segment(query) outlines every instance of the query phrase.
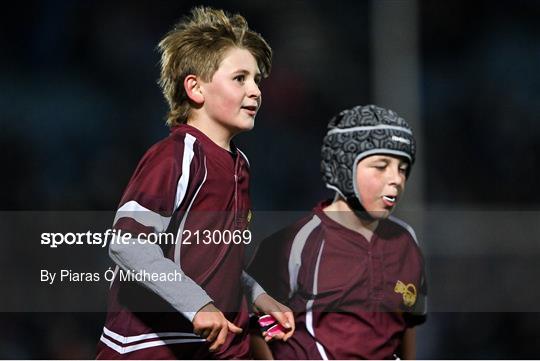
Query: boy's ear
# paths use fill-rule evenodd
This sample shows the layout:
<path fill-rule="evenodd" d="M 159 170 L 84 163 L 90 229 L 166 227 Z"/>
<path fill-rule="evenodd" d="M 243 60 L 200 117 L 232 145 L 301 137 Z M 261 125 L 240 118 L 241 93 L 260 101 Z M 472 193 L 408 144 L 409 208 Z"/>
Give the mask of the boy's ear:
<path fill-rule="evenodd" d="M 202 104 L 204 101 L 204 97 L 201 90 L 199 78 L 195 75 L 191 74 L 185 77 L 183 85 L 187 95 L 190 100 L 197 104 Z"/>

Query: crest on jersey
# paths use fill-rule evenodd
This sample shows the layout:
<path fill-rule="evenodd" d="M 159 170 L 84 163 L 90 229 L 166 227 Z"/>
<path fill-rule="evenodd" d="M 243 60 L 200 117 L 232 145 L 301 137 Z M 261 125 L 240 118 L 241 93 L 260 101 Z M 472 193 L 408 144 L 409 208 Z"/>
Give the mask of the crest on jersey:
<path fill-rule="evenodd" d="M 416 287 L 412 283 L 406 284 L 398 280 L 396 283 L 394 290 L 397 293 L 402 294 L 403 299 L 403 303 L 408 307 L 411 307 L 416 303 L 417 295 Z"/>

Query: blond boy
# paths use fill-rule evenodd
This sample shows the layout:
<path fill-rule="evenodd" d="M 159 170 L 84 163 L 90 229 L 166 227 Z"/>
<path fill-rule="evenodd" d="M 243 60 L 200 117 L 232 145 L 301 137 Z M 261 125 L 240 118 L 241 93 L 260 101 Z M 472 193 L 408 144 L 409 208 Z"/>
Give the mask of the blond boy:
<path fill-rule="evenodd" d="M 288 339 L 294 330 L 292 315 L 286 307 L 273 300 L 243 269 L 244 245 L 250 236 L 247 228 L 251 217 L 249 191 L 249 163 L 246 157 L 231 141 L 236 134 L 253 128 L 254 120 L 261 103 L 260 80 L 268 76 L 271 66 L 271 49 L 261 36 L 249 29 L 244 17 L 209 8 L 197 7 L 158 43 L 161 54 L 161 86 L 170 108 L 167 123 L 171 129 L 170 135 L 150 148 L 139 163 L 123 195 L 114 223 L 114 228 L 133 234 L 133 241 L 111 243 L 109 252 L 116 265 L 116 276 L 111 286 L 107 319 L 98 348 L 98 358 L 152 359 L 221 358 L 250 358 L 249 335 L 245 332 L 248 322 L 248 303 L 252 303 L 257 310 L 271 312 L 288 330 L 275 338 Z M 175 242 L 151 244 L 139 241 L 150 234 L 172 234 Z M 160 276 L 181 274 L 180 279 L 149 277 L 135 282 L 121 278 L 128 272 Z"/>

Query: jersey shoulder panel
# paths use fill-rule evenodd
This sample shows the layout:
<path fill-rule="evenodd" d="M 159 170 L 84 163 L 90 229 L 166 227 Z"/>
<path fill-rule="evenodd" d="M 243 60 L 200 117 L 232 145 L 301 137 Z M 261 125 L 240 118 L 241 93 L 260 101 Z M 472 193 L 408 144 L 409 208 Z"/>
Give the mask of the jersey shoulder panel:
<path fill-rule="evenodd" d="M 172 214 L 189 195 L 188 189 L 190 184 L 196 182 L 198 177 L 201 177 L 200 165 L 201 155 L 200 147 L 194 137 L 188 134 L 174 134 L 153 145 L 144 155 L 137 166 L 127 186 L 120 203 L 114 223 L 121 218 L 130 218 L 147 227 L 152 227 L 157 231 L 162 231 L 163 225 L 167 224 Z"/>
<path fill-rule="evenodd" d="M 390 221 L 395 225 L 401 228 L 405 233 L 409 235 L 414 242 L 419 246 L 419 244 L 418 239 L 414 230 L 409 224 L 399 218 L 398 218 L 394 216 L 391 216 L 387 219 Z"/>
<path fill-rule="evenodd" d="M 254 277 L 260 285 L 274 297 L 284 303 L 287 299 L 291 291 L 291 277 L 295 279 L 299 269 L 290 265 L 297 266 L 301 263 L 301 256 L 304 245 L 315 229 L 320 225 L 320 221 L 316 215 L 311 214 L 278 231 L 266 238 L 260 243 L 252 260 L 249 265 L 248 273 Z"/>

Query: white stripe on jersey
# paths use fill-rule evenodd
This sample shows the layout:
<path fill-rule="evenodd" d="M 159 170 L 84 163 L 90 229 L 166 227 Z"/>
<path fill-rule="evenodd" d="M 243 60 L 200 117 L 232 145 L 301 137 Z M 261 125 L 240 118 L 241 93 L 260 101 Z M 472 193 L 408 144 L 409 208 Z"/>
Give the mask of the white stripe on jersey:
<path fill-rule="evenodd" d="M 196 343 L 205 342 L 206 340 L 198 337 L 197 335 L 191 333 L 175 332 L 153 333 L 126 337 L 109 330 L 104 326 L 103 333 L 99 340 L 112 349 L 121 354 L 124 354 L 138 350 L 171 344 L 188 343 Z M 126 344 L 133 342 L 139 341 L 141 340 L 149 340 L 141 343 L 129 346 L 123 346 Z M 122 346 L 115 343 L 103 336 L 108 336 L 122 344 Z M 177 338 L 172 338 L 161 340 L 160 337 L 176 337 Z M 180 336 L 189 337 L 187 338 L 181 338 Z"/>
<path fill-rule="evenodd" d="M 247 157 L 240 149 L 236 148 L 236 149 L 243 157 L 246 161 L 247 163 L 249 167 L 250 165 L 250 163 Z"/>
<path fill-rule="evenodd" d="M 182 235 L 185 223 L 186 220 L 193 203 L 206 180 L 207 176 L 206 155 L 204 158 L 204 164 L 205 172 L 204 177 L 202 181 L 194 195 L 183 217 L 178 229 L 176 238 L 174 254 L 174 262 L 179 265 L 180 269 L 183 271 L 181 265 L 181 253 Z M 194 315 L 195 317 L 196 312 L 187 312 L 181 312 L 188 320 L 193 321 Z"/>
<path fill-rule="evenodd" d="M 156 232 L 161 232 L 165 231 L 169 224 L 171 217 L 166 217 L 162 216 L 158 213 L 148 209 L 140 204 L 136 201 L 132 200 L 127 202 L 119 208 L 116 214 L 115 218 L 113 222 L 113 227 L 119 219 L 124 218 L 130 218 L 143 225 L 147 227 L 153 227 Z"/>
<path fill-rule="evenodd" d="M 303 249 L 307 240 L 312 231 L 320 225 L 321 221 L 315 214 L 312 219 L 301 228 L 294 238 L 290 253 L 288 265 L 289 274 L 290 282 L 290 287 L 289 296 L 290 298 L 297 288 L 297 283 L 298 273 L 302 262 L 301 257 Z"/>
<path fill-rule="evenodd" d="M 313 306 L 315 296 L 318 294 L 318 281 L 319 267 L 322 254 L 324 247 L 325 242 L 323 240 L 319 251 L 315 268 L 314 273 L 312 292 L 313 298 L 308 301 L 306 305 L 306 327 L 308 331 L 312 336 L 316 344 L 318 350 L 323 360 L 328 360 L 326 353 L 323 346 L 316 340 L 313 324 L 312 306 Z"/>
<path fill-rule="evenodd" d="M 188 187 L 188 183 L 190 175 L 190 168 L 191 162 L 194 156 L 193 145 L 196 139 L 196 138 L 189 134 L 186 134 L 184 141 L 184 148 L 182 164 L 182 173 L 177 185 L 177 189 L 175 198 L 175 202 L 173 212 L 179 207 L 183 200 L 185 196 Z"/>
<path fill-rule="evenodd" d="M 103 333 L 109 337 L 119 342 L 120 343 L 125 344 L 139 341 L 144 340 L 157 338 L 164 337 L 178 337 L 182 336 L 187 337 L 195 337 L 200 339 L 200 337 L 194 333 L 180 332 L 171 332 L 153 333 L 143 334 L 132 336 L 123 336 L 115 332 L 110 330 L 106 327 L 103 328 Z"/>

